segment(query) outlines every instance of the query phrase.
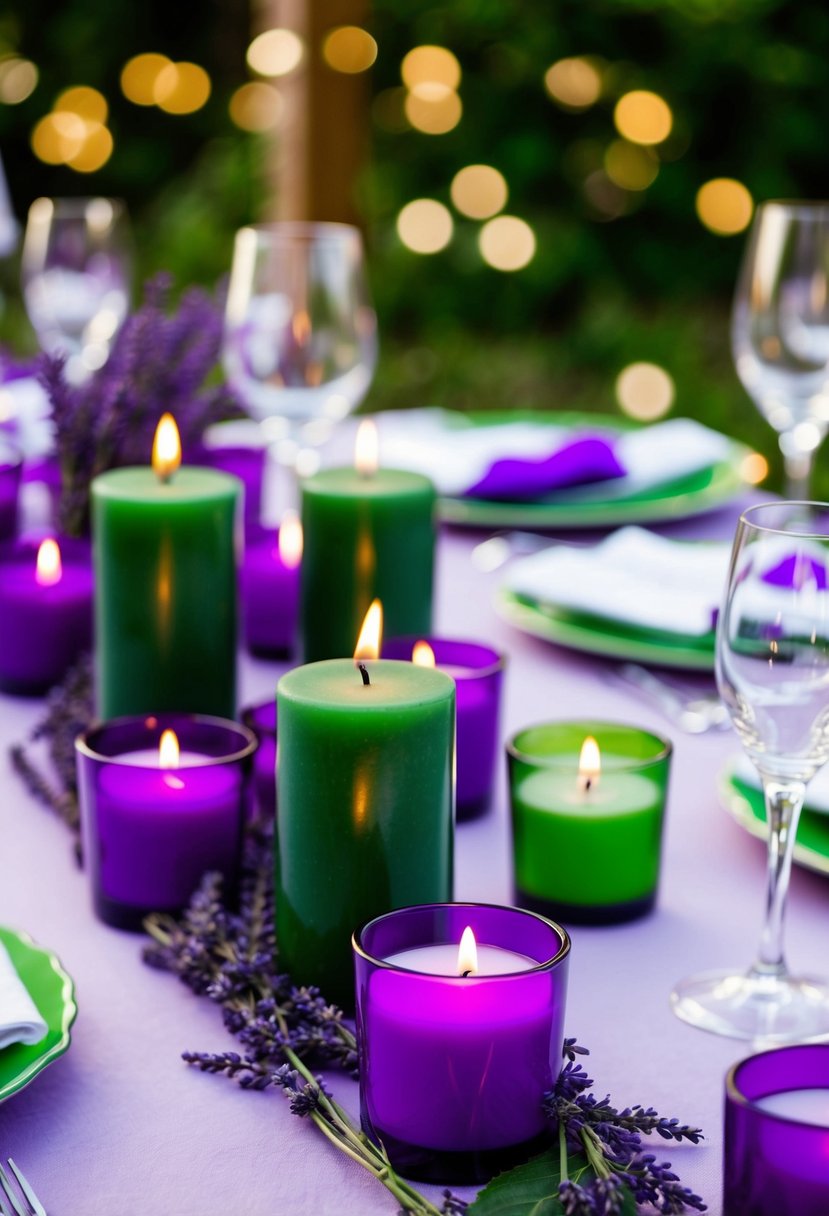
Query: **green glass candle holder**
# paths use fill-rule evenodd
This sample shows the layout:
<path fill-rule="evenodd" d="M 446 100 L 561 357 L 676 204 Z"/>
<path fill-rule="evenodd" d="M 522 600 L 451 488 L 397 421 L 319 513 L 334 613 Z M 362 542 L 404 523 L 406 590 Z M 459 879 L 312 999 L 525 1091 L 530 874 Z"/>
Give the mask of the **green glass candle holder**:
<path fill-rule="evenodd" d="M 520 906 L 575 923 L 602 924 L 634 919 L 651 911 L 655 902 L 659 876 L 662 830 L 672 750 L 669 740 L 634 727 L 599 720 L 550 722 L 522 730 L 509 739 L 507 749 L 514 843 L 515 902 Z M 586 739 L 596 740 L 600 759 L 581 758 Z"/>

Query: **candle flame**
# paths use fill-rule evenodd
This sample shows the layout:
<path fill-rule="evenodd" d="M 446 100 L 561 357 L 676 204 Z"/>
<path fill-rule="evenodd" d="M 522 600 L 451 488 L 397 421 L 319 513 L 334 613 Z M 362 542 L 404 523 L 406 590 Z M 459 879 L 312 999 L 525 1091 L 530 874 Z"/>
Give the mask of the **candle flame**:
<path fill-rule="evenodd" d="M 472 928 L 468 926 L 464 930 L 460 941 L 458 953 L 457 972 L 462 976 L 478 974 L 477 943 Z"/>
<path fill-rule="evenodd" d="M 412 652 L 412 660 L 413 664 L 425 667 L 435 667 L 435 655 L 431 646 L 426 642 L 421 640 L 415 643 Z"/>
<path fill-rule="evenodd" d="M 280 559 L 285 566 L 291 569 L 297 568 L 301 561 L 303 546 L 303 533 L 302 526 L 296 511 L 286 511 L 279 528 L 278 541 L 278 550 Z"/>
<path fill-rule="evenodd" d="M 179 433 L 175 420 L 170 413 L 164 413 L 159 421 L 155 434 L 152 452 L 152 467 L 162 482 L 168 481 L 180 466 L 181 460 L 181 445 Z"/>
<path fill-rule="evenodd" d="M 57 584 L 62 578 L 62 566 L 60 550 L 56 541 L 51 538 L 45 538 L 41 543 L 37 553 L 35 578 L 38 585 L 49 586 Z"/>
<path fill-rule="evenodd" d="M 587 736 L 582 745 L 579 762 L 578 785 L 581 792 L 586 793 L 598 783 L 601 769 L 601 760 L 600 751 L 597 741 L 591 736 Z"/>
<path fill-rule="evenodd" d="M 368 477 L 372 476 L 377 470 L 379 462 L 379 437 L 376 425 L 372 420 L 367 418 L 361 421 L 356 434 L 354 463 L 356 469 L 361 476 Z"/>
<path fill-rule="evenodd" d="M 383 618 L 382 605 L 380 599 L 375 599 L 371 604 L 364 619 L 353 656 L 356 661 L 367 659 L 375 659 L 379 656 L 381 645 Z"/>
<path fill-rule="evenodd" d="M 179 768 L 180 751 L 178 739 L 174 731 L 166 728 L 162 733 L 159 743 L 159 768 L 174 769 Z"/>
<path fill-rule="evenodd" d="M 294 340 L 297 346 L 302 347 L 307 345 L 310 339 L 312 326 L 309 314 L 306 309 L 298 309 L 291 319 L 291 328 Z"/>

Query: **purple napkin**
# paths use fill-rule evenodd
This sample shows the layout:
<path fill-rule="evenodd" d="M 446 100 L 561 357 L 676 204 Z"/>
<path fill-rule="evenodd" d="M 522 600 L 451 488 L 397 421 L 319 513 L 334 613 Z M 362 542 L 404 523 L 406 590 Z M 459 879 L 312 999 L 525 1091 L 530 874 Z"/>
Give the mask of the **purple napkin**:
<path fill-rule="evenodd" d="M 623 477 L 626 471 L 615 454 L 613 440 L 596 435 L 585 435 L 566 442 L 552 453 L 540 459 L 510 458 L 496 460 L 479 481 L 464 492 L 463 496 L 508 501 L 538 500 L 557 490 L 578 485 Z"/>
<path fill-rule="evenodd" d="M 823 591 L 827 590 L 827 572 L 824 564 L 814 558 L 805 559 L 799 556 L 792 555 L 783 559 L 775 566 L 763 574 L 763 581 L 774 586 L 800 590 L 808 580 L 813 583 L 817 590 Z"/>

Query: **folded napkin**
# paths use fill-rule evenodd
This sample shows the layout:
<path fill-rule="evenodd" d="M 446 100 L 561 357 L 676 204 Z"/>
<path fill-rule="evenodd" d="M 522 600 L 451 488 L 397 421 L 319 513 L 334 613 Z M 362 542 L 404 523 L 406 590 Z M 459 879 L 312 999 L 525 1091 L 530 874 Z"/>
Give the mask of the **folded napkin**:
<path fill-rule="evenodd" d="M 36 1044 L 46 1035 L 48 1028 L 16 971 L 6 948 L 0 942 L 0 1050 L 14 1043 Z"/>
<path fill-rule="evenodd" d="M 512 592 L 551 606 L 579 611 L 626 624 L 692 637 L 705 636 L 714 628 L 716 614 L 725 586 L 731 545 L 671 541 L 638 527 L 624 527 L 596 545 L 583 548 L 554 545 L 516 563 L 507 572 L 505 584 Z"/>
<path fill-rule="evenodd" d="M 812 811 L 829 815 L 829 765 L 825 765 L 816 774 L 807 787 L 805 802 L 805 807 Z M 735 758 L 732 770 L 734 776 L 747 786 L 761 790 L 761 780 L 757 770 L 745 754 L 741 754 Z"/>

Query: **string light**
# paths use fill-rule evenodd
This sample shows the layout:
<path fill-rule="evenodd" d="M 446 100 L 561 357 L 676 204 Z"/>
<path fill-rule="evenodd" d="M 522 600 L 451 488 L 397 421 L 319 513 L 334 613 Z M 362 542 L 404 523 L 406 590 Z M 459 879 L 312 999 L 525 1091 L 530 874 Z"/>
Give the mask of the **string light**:
<path fill-rule="evenodd" d="M 127 99 L 137 105 L 152 106 L 156 104 L 154 91 L 158 76 L 172 61 L 165 55 L 149 52 L 132 57 L 125 65 L 121 72 L 120 81 L 122 92 Z"/>
<path fill-rule="evenodd" d="M 9 105 L 20 104 L 28 98 L 37 86 L 39 76 L 37 67 L 29 60 L 16 56 L 8 56 L 0 61 L 0 102 Z"/>
<path fill-rule="evenodd" d="M 637 362 L 626 367 L 617 377 L 615 388 L 617 399 L 621 408 L 627 415 L 640 421 L 652 421 L 662 417 L 668 413 L 675 399 L 675 386 L 672 377 L 660 366 L 647 362 Z"/>
<path fill-rule="evenodd" d="M 453 204 L 460 213 L 474 219 L 487 219 L 497 214 L 506 204 L 508 196 L 507 182 L 502 173 L 490 166 L 481 164 L 467 166 L 458 171 L 452 181 L 450 188 L 450 194 Z"/>
<path fill-rule="evenodd" d="M 406 205 L 398 215 L 396 227 L 401 242 L 412 251 L 421 254 L 434 254 L 446 247 L 451 239 L 453 230 L 453 222 L 449 209 L 436 200 L 426 199 L 417 199 Z"/>
<path fill-rule="evenodd" d="M 499 216 L 484 225 L 479 234 L 478 243 L 481 254 L 485 262 L 496 269 L 507 272 L 517 271 L 525 267 L 532 259 L 536 250 L 536 240 L 532 228 L 522 219 L 512 216 Z"/>
<path fill-rule="evenodd" d="M 375 39 L 365 30 L 356 26 L 341 26 L 329 32 L 323 42 L 322 49 L 323 60 L 334 70 L 348 74 L 356 74 L 368 70 L 376 61 L 378 49 Z"/>
<path fill-rule="evenodd" d="M 410 92 L 405 96 L 404 113 L 411 126 L 423 133 L 433 135 L 442 135 L 453 129 L 460 121 L 462 114 L 462 103 L 457 93 L 449 91 L 441 96 L 428 98 L 416 92 Z"/>
<path fill-rule="evenodd" d="M 263 76 L 281 76 L 289 74 L 297 68 L 303 59 L 304 47 L 302 40 L 294 31 L 282 28 L 273 28 L 263 32 L 253 39 L 247 50 L 247 61 L 252 70 Z"/>
<path fill-rule="evenodd" d="M 663 98 L 652 92 L 644 90 L 634 90 L 623 95 L 618 101 L 614 110 L 614 121 L 618 131 L 626 139 L 636 144 L 653 145 L 660 143 L 666 139 L 670 133 L 673 125 L 673 116 L 670 108 Z"/>
<path fill-rule="evenodd" d="M 601 95 L 602 79 L 600 72 L 592 62 L 584 58 L 575 57 L 562 59 L 553 64 L 545 74 L 544 81 L 545 87 L 552 99 L 565 108 L 573 110 L 583 110 L 594 104 Z"/>
<path fill-rule="evenodd" d="M 156 77 L 153 89 L 153 96 L 158 107 L 168 113 L 179 115 L 192 113 L 200 109 L 206 104 L 211 92 L 211 84 L 209 76 L 205 69 L 194 63 L 186 61 L 174 62 L 163 67 Z"/>
<path fill-rule="evenodd" d="M 252 132 L 262 132 L 275 129 L 279 124 L 284 108 L 282 96 L 274 86 L 260 81 L 246 83 L 235 90 L 230 99 L 229 106 L 230 116 L 235 125 L 244 130 Z"/>
<path fill-rule="evenodd" d="M 745 231 L 751 220 L 754 206 L 751 194 L 741 182 L 730 178 L 717 178 L 706 182 L 698 191 L 696 197 L 696 211 L 701 223 L 711 231 L 719 235 L 732 235 Z"/>
<path fill-rule="evenodd" d="M 418 93 L 428 99 L 434 99 L 436 92 L 445 94 L 457 90 L 461 79 L 461 68 L 457 57 L 448 49 L 433 45 L 421 45 L 409 51 L 402 61 L 401 74 L 404 83 L 413 92 Z"/>

